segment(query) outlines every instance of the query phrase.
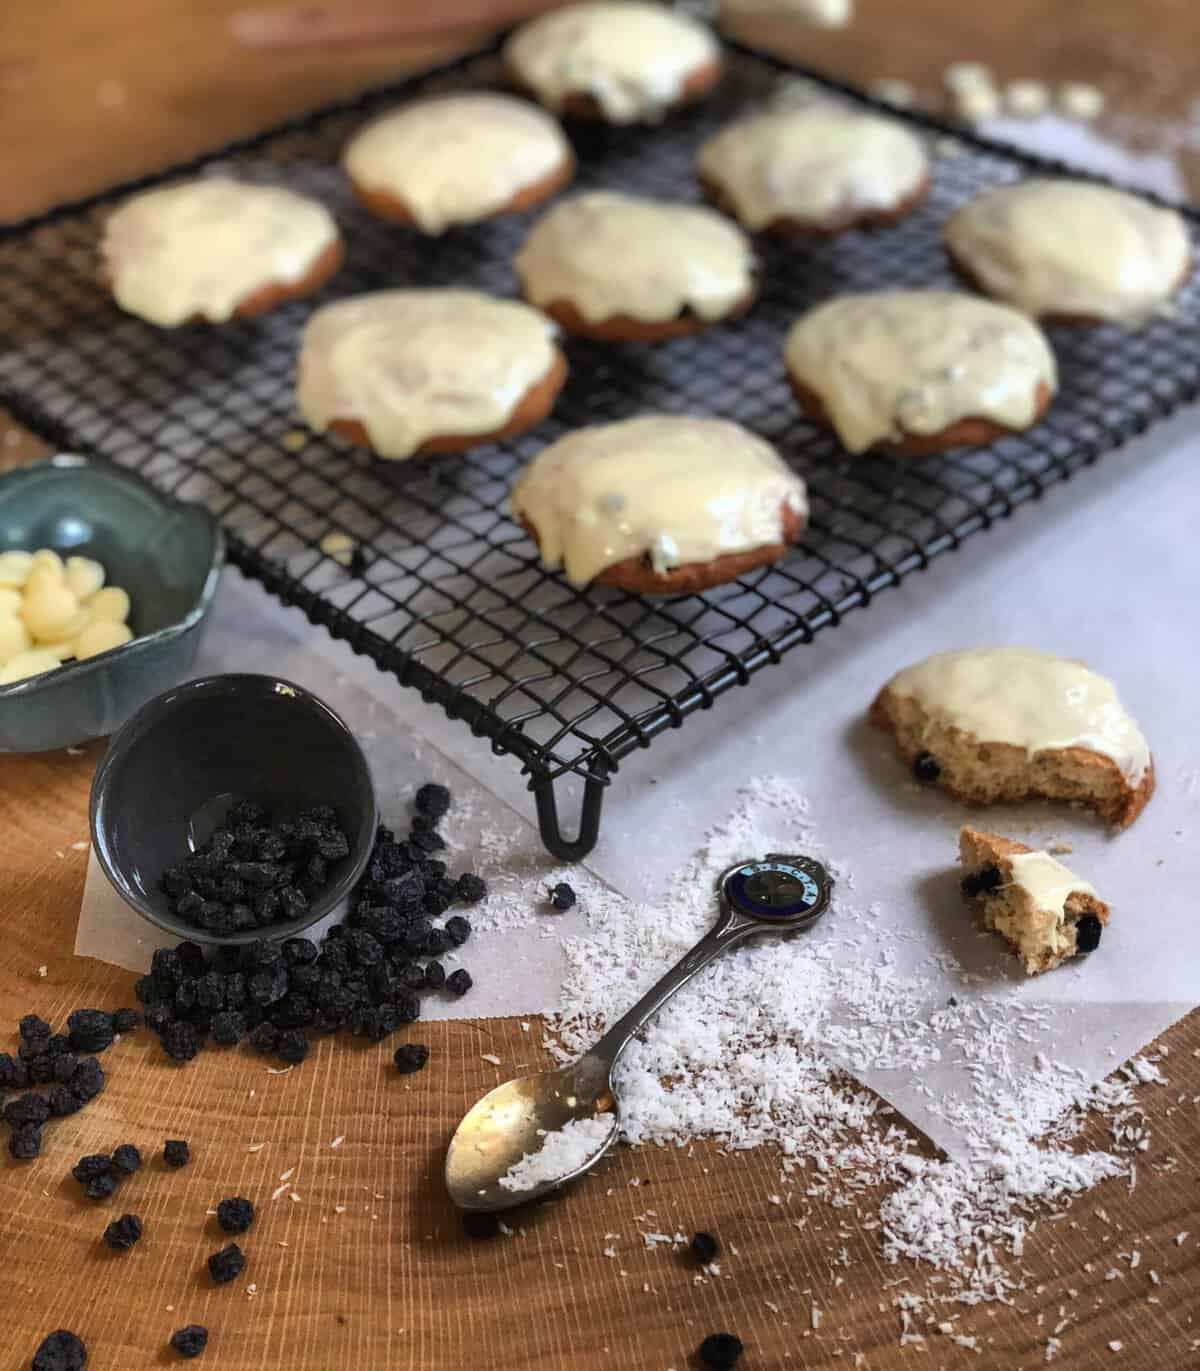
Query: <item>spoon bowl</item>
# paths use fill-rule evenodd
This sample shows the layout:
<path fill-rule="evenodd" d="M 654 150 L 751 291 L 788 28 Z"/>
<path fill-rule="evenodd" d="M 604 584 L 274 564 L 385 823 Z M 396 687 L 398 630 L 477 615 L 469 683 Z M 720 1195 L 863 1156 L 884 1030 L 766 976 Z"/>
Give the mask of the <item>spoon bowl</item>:
<path fill-rule="evenodd" d="M 445 1165 L 445 1181 L 452 1202 L 467 1211 L 497 1211 L 525 1204 L 582 1176 L 609 1150 L 619 1133 L 619 1112 L 612 1085 L 613 1068 L 630 1039 L 683 985 L 728 948 L 767 932 L 787 934 L 805 931 L 818 921 L 829 905 L 833 883 L 826 869 L 812 857 L 769 854 L 763 859 L 731 865 L 718 879 L 719 913 L 716 923 L 573 1065 L 507 1082 L 491 1090 L 466 1114 L 450 1142 Z M 605 1119 L 608 1130 L 584 1137 L 586 1156 L 574 1149 L 577 1136 L 550 1151 L 551 1138 L 571 1123 Z M 510 1172 L 524 1159 L 545 1150 L 544 1176 L 518 1189 Z"/>
<path fill-rule="evenodd" d="M 502 1083 L 480 1099 L 461 1121 L 447 1152 L 444 1175 L 451 1200 L 462 1209 L 470 1211 L 495 1211 L 530 1202 L 556 1189 L 590 1168 L 612 1145 L 618 1135 L 619 1121 L 606 1063 L 590 1054 L 565 1067 Z M 547 1136 L 570 1123 L 598 1117 L 612 1119 L 609 1132 L 583 1162 L 572 1170 L 527 1189 L 515 1190 L 499 1183 L 525 1156 L 539 1152 Z"/>

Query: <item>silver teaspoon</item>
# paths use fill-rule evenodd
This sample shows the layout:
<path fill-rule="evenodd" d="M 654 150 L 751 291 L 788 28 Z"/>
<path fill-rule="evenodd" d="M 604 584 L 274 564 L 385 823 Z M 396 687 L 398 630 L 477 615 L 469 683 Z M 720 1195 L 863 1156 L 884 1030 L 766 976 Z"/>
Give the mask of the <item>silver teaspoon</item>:
<path fill-rule="evenodd" d="M 496 1211 L 525 1204 L 583 1175 L 599 1161 L 619 1136 L 620 1117 L 612 1080 L 615 1065 L 632 1036 L 683 986 L 720 954 L 750 937 L 772 931 L 793 933 L 811 927 L 828 908 L 833 882 L 825 868 L 811 857 L 770 854 L 760 860 L 734 864 L 718 878 L 719 914 L 714 926 L 578 1061 L 563 1068 L 512 1080 L 489 1091 L 462 1119 L 450 1143 L 445 1164 L 446 1185 L 453 1203 L 468 1211 Z M 564 1128 L 563 1170 L 515 1186 L 510 1174 L 523 1160 L 539 1152 Z"/>

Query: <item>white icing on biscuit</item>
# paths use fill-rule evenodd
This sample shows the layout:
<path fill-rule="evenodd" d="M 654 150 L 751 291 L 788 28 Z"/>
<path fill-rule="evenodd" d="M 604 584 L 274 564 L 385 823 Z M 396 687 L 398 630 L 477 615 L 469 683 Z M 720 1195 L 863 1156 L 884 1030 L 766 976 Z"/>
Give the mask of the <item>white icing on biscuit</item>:
<path fill-rule="evenodd" d="M 358 133 L 346 148 L 342 164 L 359 190 L 389 193 L 403 203 L 424 233 L 439 234 L 452 224 L 473 222 L 502 211 L 523 190 L 542 181 L 572 159 L 571 147 L 556 122 L 536 106 L 503 94 L 475 92 L 420 101 L 381 117 Z"/>
<path fill-rule="evenodd" d="M 928 175 L 928 162 L 920 140 L 896 122 L 821 100 L 808 106 L 764 114 L 724 128 L 702 145 L 697 162 L 701 176 L 724 191 L 741 223 L 756 231 L 785 216 L 819 228 L 873 212 L 889 212 L 914 195 Z"/>
<path fill-rule="evenodd" d="M 1034 179 L 986 191 L 955 212 L 945 229 L 947 247 L 987 293 L 1036 315 L 1081 315 L 1135 326 L 1146 321 L 1178 288 L 1188 269 L 1192 248 L 1181 216 L 1128 193 L 1089 183 L 1046 179 Z"/>
<path fill-rule="evenodd" d="M 681 98 L 686 79 L 700 68 L 719 60 L 719 47 L 709 31 L 693 19 L 652 3 L 587 3 L 552 11 L 522 26 L 507 42 L 504 57 L 520 82 L 553 110 L 562 110 L 569 95 L 591 95 L 611 123 L 626 123 L 657 119 Z"/>
<path fill-rule="evenodd" d="M 783 509 L 807 515 L 805 483 L 784 464 L 770 444 L 731 421 L 709 418 L 647 416 L 574 431 L 542 451 L 525 469 L 512 490 L 513 515 L 524 518 L 535 531 L 545 566 L 562 569 L 574 585 L 586 585 L 605 569 L 628 558 L 648 556 L 656 573 L 784 541 Z"/>
<path fill-rule="evenodd" d="M 874 291 L 836 297 L 803 316 L 789 331 L 784 359 L 791 376 L 818 395 L 844 447 L 860 453 L 878 442 L 935 434 L 966 417 L 982 417 L 1015 431 L 1029 426 L 1038 415 L 1038 388 L 1056 389 L 1056 365 L 1050 346 L 1035 322 L 1009 307 L 953 291 Z"/>
<path fill-rule="evenodd" d="M 1034 909 L 1053 915 L 1055 924 L 1061 926 L 1065 919 L 1067 898 L 1074 892 L 1095 896 L 1095 887 L 1077 876 L 1047 852 L 1033 851 L 1014 854 L 1007 859 L 1011 869 L 1011 882 L 1023 891 Z M 1064 940 L 1053 949 L 1059 952 L 1065 944 Z"/>
<path fill-rule="evenodd" d="M 1079 663 L 1032 649 L 1007 647 L 970 649 L 937 654 L 896 674 L 886 688 L 899 697 L 915 699 L 930 719 L 971 734 L 980 742 L 1005 743 L 1022 749 L 1031 757 L 1041 751 L 1080 747 L 1111 758 L 1132 788 L 1139 784 L 1150 765 L 1150 753 L 1142 733 L 1124 709 L 1111 682 Z"/>
<path fill-rule="evenodd" d="M 590 324 L 622 314 L 644 322 L 662 322 L 676 318 L 686 307 L 705 320 L 720 319 L 753 291 L 755 258 L 747 237 L 724 217 L 704 207 L 653 201 L 611 191 L 595 191 L 573 197 L 555 206 L 537 222 L 513 263 L 527 299 L 538 306 L 569 301 Z"/>
<path fill-rule="evenodd" d="M 385 290 L 339 301 L 317 310 L 305 328 L 300 355 L 297 400 L 306 423 L 323 433 L 334 419 L 358 420 L 366 429 L 373 451 L 382 458 L 401 459 L 414 455 L 425 441 L 436 436 L 486 434 L 506 425 L 530 389 L 545 377 L 557 357 L 554 325 L 540 313 L 522 304 L 460 289 Z"/>
<path fill-rule="evenodd" d="M 162 327 L 174 327 L 198 316 L 216 324 L 231 319 L 239 305 L 265 285 L 294 285 L 310 272 L 319 256 L 337 240 L 339 230 L 324 206 L 285 189 L 241 183 L 225 178 L 207 178 L 137 194 L 108 217 L 100 249 L 114 297 L 122 308 Z"/>

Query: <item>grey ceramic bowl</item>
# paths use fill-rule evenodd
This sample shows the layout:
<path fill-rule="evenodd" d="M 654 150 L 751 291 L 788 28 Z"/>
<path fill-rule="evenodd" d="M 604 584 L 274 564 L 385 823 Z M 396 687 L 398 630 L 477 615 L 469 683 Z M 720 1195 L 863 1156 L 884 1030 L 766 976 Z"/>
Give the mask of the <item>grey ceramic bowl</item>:
<path fill-rule="evenodd" d="M 102 867 L 119 895 L 151 922 L 181 939 L 227 944 L 295 936 L 329 913 L 358 880 L 369 860 L 377 827 L 377 809 L 368 764 L 354 735 L 336 713 L 304 688 L 267 675 L 232 674 L 206 677 L 179 686 L 148 702 L 114 735 L 93 779 L 90 816 L 93 846 Z M 233 798 L 247 798 L 264 806 L 276 822 L 313 806 L 332 805 L 351 845 L 350 854 L 331 869 L 331 880 L 302 918 L 228 936 L 215 936 L 176 916 L 158 882 L 164 871 L 209 838 Z"/>
<path fill-rule="evenodd" d="M 69 662 L 52 672 L 0 687 L 0 751 L 29 752 L 58 748 L 110 733 L 148 699 L 189 672 L 199 644 L 201 626 L 215 596 L 224 555 L 224 539 L 215 517 L 201 506 L 184 503 L 161 494 L 134 473 L 97 459 L 65 454 L 0 475 L 0 550 L 52 548 L 62 554 L 92 556 L 105 566 L 109 583 L 121 586 L 130 594 L 133 641 L 87 660 Z"/>

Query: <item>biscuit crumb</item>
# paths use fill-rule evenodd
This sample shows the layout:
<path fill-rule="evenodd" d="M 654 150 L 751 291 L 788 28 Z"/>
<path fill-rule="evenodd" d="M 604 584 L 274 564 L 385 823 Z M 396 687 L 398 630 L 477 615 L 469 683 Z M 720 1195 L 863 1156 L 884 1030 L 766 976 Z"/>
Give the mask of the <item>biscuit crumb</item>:
<path fill-rule="evenodd" d="M 349 566 L 357 542 L 346 533 L 334 531 L 327 534 L 320 540 L 319 547 L 321 552 L 344 566 Z"/>

